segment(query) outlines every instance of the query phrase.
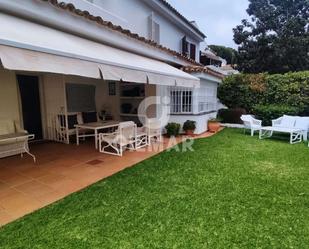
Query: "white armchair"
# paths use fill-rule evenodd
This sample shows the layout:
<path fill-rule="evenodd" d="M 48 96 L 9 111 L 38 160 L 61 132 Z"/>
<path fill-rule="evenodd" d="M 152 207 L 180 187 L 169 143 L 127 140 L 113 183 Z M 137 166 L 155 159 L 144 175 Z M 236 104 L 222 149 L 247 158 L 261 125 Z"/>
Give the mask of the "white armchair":
<path fill-rule="evenodd" d="M 150 145 L 152 140 L 153 140 L 161 142 L 162 140 L 162 126 L 160 120 L 155 118 L 150 118 L 152 119 L 147 119 L 146 126 L 147 135 L 148 139 L 148 145 Z"/>
<path fill-rule="evenodd" d="M 122 156 L 123 154 L 124 149 L 129 148 L 127 149 L 135 150 L 136 136 L 136 125 L 133 121 L 130 121 L 126 122 L 122 122 L 120 123 L 117 131 L 112 133 L 100 133 L 99 136 L 99 152 L 109 154 L 113 155 Z"/>
<path fill-rule="evenodd" d="M 262 121 L 254 118 L 252 115 L 242 115 L 240 119 L 243 121 L 244 125 L 244 131 L 245 133 L 246 129 L 250 129 L 251 131 L 251 136 L 254 136 L 255 131 L 260 131 L 260 130 L 262 126 Z"/>

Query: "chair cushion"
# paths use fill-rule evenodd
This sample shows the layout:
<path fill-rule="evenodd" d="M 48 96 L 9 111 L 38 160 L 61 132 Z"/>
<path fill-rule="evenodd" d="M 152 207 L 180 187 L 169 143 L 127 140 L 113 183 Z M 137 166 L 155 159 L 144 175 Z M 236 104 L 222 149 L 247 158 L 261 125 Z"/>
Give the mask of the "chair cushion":
<path fill-rule="evenodd" d="M 99 121 L 97 119 L 97 112 L 82 112 L 83 123 L 91 123 Z"/>
<path fill-rule="evenodd" d="M 296 120 L 295 126 L 293 127 L 300 129 L 305 130 L 303 131 L 308 131 L 309 127 L 309 117 L 297 117 Z"/>
<path fill-rule="evenodd" d="M 284 115 L 281 121 L 280 125 L 277 125 L 280 127 L 293 128 L 295 124 L 296 120 L 296 117 Z"/>
<path fill-rule="evenodd" d="M 71 114 L 73 115 L 68 115 L 68 129 L 75 129 L 74 125 L 78 124 L 77 119 L 77 114 Z M 64 127 L 65 127 L 65 115 L 58 115 L 59 121 L 61 126 Z"/>
<path fill-rule="evenodd" d="M 13 120 L 0 120 L 0 135 L 2 135 L 11 134 L 16 132 L 15 128 L 15 124 Z"/>

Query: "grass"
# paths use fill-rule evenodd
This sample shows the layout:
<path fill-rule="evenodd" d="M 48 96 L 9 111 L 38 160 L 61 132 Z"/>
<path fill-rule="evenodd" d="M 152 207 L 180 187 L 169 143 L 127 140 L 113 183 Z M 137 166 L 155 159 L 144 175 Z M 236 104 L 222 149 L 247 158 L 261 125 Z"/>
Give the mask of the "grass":
<path fill-rule="evenodd" d="M 270 140 L 258 140 L 258 138 L 243 135 L 240 130 L 227 129 L 219 134 L 210 138 L 196 140 L 194 144 L 194 152 L 181 153 L 174 151 L 162 153 L 133 167 L 95 184 L 56 203 L 27 216 L 0 229 L 0 248 L 75 248 L 247 248 L 309 248 L 309 149 L 303 144 L 289 145 L 288 141 Z"/>

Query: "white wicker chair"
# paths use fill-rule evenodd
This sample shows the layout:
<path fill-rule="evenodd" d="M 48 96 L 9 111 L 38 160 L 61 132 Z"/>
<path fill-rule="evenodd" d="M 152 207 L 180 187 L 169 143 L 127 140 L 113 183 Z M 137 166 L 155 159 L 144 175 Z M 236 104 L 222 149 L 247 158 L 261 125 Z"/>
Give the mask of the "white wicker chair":
<path fill-rule="evenodd" d="M 122 122 L 120 123 L 117 131 L 112 133 L 100 133 L 99 136 L 99 152 L 109 154 L 113 155 L 122 156 L 123 154 L 124 149 L 129 148 L 127 149 L 135 150 L 136 136 L 136 125 L 133 121 L 130 121 L 126 122 Z"/>
<path fill-rule="evenodd" d="M 23 157 L 23 153 L 29 154 L 33 159 L 35 163 L 36 159 L 34 155 L 30 153 L 28 143 L 29 140 L 34 139 L 34 135 L 29 135 L 27 131 L 20 128 L 20 127 L 15 121 L 11 120 L 0 120 L 0 158 L 6 157 L 19 154 Z"/>
<path fill-rule="evenodd" d="M 252 115 L 242 115 L 240 119 L 243 121 L 244 125 L 244 131 L 245 133 L 246 129 L 250 129 L 251 131 L 251 136 L 254 136 L 255 131 L 260 131 L 260 130 L 262 126 L 262 121 L 254 118 Z"/>
<path fill-rule="evenodd" d="M 148 144 L 149 146 L 154 139 L 155 141 L 156 142 L 161 142 L 162 140 L 162 129 L 160 120 L 155 118 L 150 118 L 152 119 L 147 119 L 146 124 L 146 131 L 148 139 Z"/>

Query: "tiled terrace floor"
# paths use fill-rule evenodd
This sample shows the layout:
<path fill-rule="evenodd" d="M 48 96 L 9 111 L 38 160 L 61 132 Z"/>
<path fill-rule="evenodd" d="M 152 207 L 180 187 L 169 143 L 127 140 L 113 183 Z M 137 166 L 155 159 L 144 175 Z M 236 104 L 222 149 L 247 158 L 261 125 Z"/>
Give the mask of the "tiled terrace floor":
<path fill-rule="evenodd" d="M 100 153 L 95 150 L 93 141 L 87 141 L 79 146 L 54 143 L 33 144 L 30 151 L 35 154 L 38 162 L 34 164 L 31 158 L 26 155 L 22 158 L 15 156 L 3 159 L 0 159 L 0 226 L 10 222 L 24 215 L 58 200 L 72 193 L 88 186 L 152 156 L 169 147 L 171 143 L 168 139 L 164 139 L 159 150 L 152 151 L 145 149 L 133 152 L 126 151 L 123 157 L 119 157 Z M 206 133 L 197 137 L 209 137 L 212 133 Z"/>

